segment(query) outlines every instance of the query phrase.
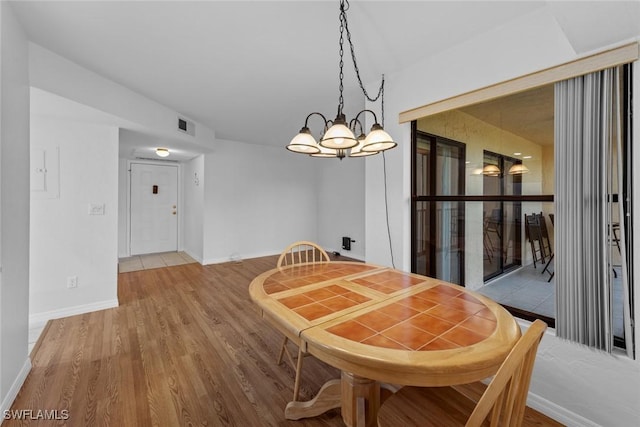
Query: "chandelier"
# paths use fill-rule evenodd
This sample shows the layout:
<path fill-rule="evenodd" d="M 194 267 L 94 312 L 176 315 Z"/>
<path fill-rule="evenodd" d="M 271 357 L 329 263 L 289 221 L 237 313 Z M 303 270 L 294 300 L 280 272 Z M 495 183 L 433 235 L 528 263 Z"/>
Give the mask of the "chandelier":
<path fill-rule="evenodd" d="M 290 151 L 315 157 L 339 158 L 341 160 L 345 157 L 361 157 L 373 155 L 392 148 L 397 145 L 379 122 L 376 115 L 372 110 L 366 109 L 361 111 L 348 123 L 343 112 L 344 102 L 343 96 L 344 34 L 346 33 L 354 66 L 360 87 L 368 100 L 374 102 L 380 98 L 382 102 L 382 120 L 384 124 L 384 74 L 376 97 L 370 97 L 365 89 L 361 79 L 355 56 L 355 53 L 348 26 L 346 12 L 350 6 L 347 0 L 340 0 L 339 74 L 339 94 L 337 114 L 335 120 L 329 120 L 322 114 L 318 112 L 313 112 L 308 115 L 302 128 L 286 147 Z M 324 122 L 323 132 L 318 143 L 308 127 L 310 117 L 318 115 Z M 367 113 L 372 114 L 374 122 L 369 133 L 365 136 L 361 116 Z M 358 133 L 358 138 L 354 135 Z"/>

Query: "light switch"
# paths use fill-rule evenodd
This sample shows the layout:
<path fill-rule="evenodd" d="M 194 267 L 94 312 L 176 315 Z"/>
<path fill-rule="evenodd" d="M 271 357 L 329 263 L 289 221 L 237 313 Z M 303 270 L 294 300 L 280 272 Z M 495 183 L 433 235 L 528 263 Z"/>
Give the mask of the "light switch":
<path fill-rule="evenodd" d="M 105 215 L 105 204 L 91 203 L 89 205 L 89 215 Z"/>

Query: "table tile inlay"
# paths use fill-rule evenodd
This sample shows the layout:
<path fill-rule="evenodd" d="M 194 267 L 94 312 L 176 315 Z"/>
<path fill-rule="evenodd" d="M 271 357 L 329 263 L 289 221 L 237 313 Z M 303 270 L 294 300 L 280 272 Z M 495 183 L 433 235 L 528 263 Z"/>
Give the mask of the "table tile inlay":
<path fill-rule="evenodd" d="M 494 315 L 481 301 L 450 286 L 438 285 L 427 290 L 398 300 L 352 319 L 335 325 L 327 329 L 328 332 L 343 338 L 364 344 L 393 349 L 425 351 L 446 350 L 473 345 L 487 338 L 495 331 L 497 323 Z"/>
<path fill-rule="evenodd" d="M 288 290 L 294 289 L 311 284 L 333 279 L 353 274 L 369 271 L 376 268 L 365 264 L 349 264 L 337 265 L 334 263 L 320 263 L 318 264 L 301 264 L 285 268 L 275 273 L 266 279 L 264 283 L 263 288 L 266 294 L 272 294 Z"/>
<path fill-rule="evenodd" d="M 286 297 L 276 300 L 307 320 L 312 321 L 329 314 L 338 312 L 358 305 L 371 299 L 338 285 L 334 284 L 323 288 L 317 289 Z"/>
<path fill-rule="evenodd" d="M 362 278 L 354 279 L 352 282 L 386 294 L 390 294 L 399 290 L 406 289 L 424 282 L 424 279 L 415 277 L 409 274 L 393 271 L 385 271 L 373 274 Z"/>

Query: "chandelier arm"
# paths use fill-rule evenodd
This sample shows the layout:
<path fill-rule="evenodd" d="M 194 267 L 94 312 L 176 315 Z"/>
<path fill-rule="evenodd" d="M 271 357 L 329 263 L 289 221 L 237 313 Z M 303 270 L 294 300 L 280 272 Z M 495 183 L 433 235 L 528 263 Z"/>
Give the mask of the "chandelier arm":
<path fill-rule="evenodd" d="M 354 120 L 357 120 L 362 113 L 368 112 L 372 114 L 373 114 L 374 118 L 374 123 L 378 123 L 377 116 L 374 111 L 373 111 L 369 109 L 365 109 L 361 111 L 355 116 Z"/>
<path fill-rule="evenodd" d="M 314 115 L 318 115 L 323 119 L 325 127 L 327 127 L 328 120 L 326 118 L 322 113 L 316 112 L 311 112 L 306 118 L 304 127 L 308 128 L 308 120 Z"/>
<path fill-rule="evenodd" d="M 361 121 L 357 119 L 357 117 L 352 119 L 351 120 L 349 123 L 349 128 L 355 133 L 357 133 L 356 129 L 356 125 L 358 125 L 360 129 L 360 133 L 363 134 L 364 132 L 364 128 Z"/>

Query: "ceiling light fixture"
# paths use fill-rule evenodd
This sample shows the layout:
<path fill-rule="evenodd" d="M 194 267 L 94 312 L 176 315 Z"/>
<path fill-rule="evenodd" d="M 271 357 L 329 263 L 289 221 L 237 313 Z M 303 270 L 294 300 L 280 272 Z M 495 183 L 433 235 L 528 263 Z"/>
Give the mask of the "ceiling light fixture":
<path fill-rule="evenodd" d="M 156 148 L 156 155 L 163 158 L 169 156 L 170 152 L 169 153 L 169 149 L 165 148 Z"/>
<path fill-rule="evenodd" d="M 490 164 L 484 166 L 482 170 L 482 174 L 488 176 L 500 176 L 501 172 L 500 168 L 496 165 Z"/>
<path fill-rule="evenodd" d="M 370 97 L 364 88 L 357 64 L 354 50 L 348 25 L 346 12 L 349 8 L 348 0 L 340 0 L 339 75 L 339 95 L 337 116 L 334 120 L 327 120 L 325 116 L 318 112 L 313 112 L 308 115 L 303 126 L 300 131 L 291 141 L 286 148 L 292 152 L 310 155 L 314 157 L 329 157 L 342 159 L 347 156 L 352 157 L 360 157 L 372 155 L 395 147 L 397 144 L 378 122 L 376 114 L 372 110 L 366 109 L 359 112 L 351 121 L 347 122 L 343 110 L 344 105 L 343 92 L 343 55 L 344 33 L 346 33 L 354 66 L 360 87 L 368 100 L 375 103 L 380 97 L 382 106 L 382 121 L 384 125 L 384 74 L 382 78 L 381 85 L 375 98 Z M 315 115 L 321 117 L 324 123 L 324 127 L 319 143 L 314 138 L 308 126 L 309 119 Z M 372 114 L 374 122 L 368 135 L 364 135 L 362 122 L 359 117 L 367 112 Z M 355 132 L 359 129 L 359 135 L 356 139 Z"/>
<path fill-rule="evenodd" d="M 508 173 L 510 175 L 515 175 L 524 174 L 529 172 L 529 170 L 525 165 L 520 163 L 515 163 L 517 164 L 512 165 L 509 170 Z"/>

